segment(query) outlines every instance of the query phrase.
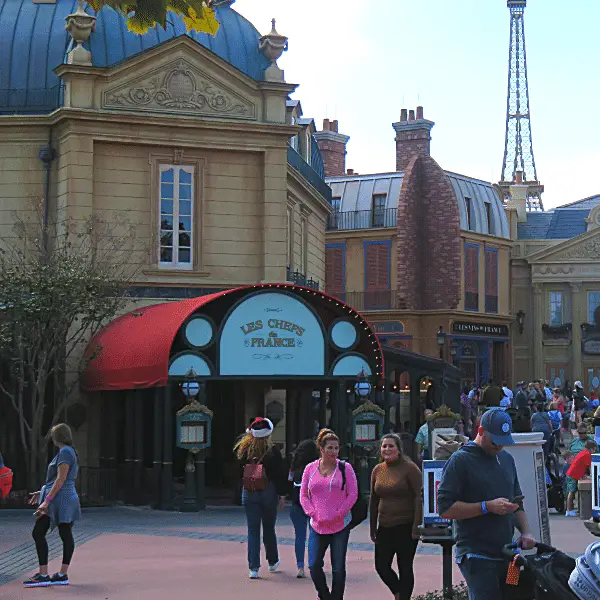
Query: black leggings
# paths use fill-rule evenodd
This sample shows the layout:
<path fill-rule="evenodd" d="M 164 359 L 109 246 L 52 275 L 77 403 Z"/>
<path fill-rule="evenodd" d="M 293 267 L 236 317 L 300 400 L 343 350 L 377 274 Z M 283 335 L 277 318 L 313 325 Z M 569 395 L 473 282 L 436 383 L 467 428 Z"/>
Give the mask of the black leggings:
<path fill-rule="evenodd" d="M 418 542 L 412 538 L 412 523 L 389 528 L 379 527 L 377 531 L 375 547 L 375 564 L 376 570 L 381 579 L 394 595 L 398 595 L 400 600 L 410 600 L 414 587 L 414 581 L 413 564 Z M 392 568 L 392 563 L 395 555 L 398 567 L 398 576 Z"/>
<path fill-rule="evenodd" d="M 50 526 L 50 518 L 46 515 L 38 518 L 32 532 L 32 535 L 35 542 L 39 563 L 40 566 L 48 566 L 48 545 L 46 540 L 46 536 Z M 72 530 L 72 523 L 62 523 L 58 525 L 59 534 L 63 543 L 63 557 L 62 564 L 69 565 L 73 556 L 75 545 Z"/>

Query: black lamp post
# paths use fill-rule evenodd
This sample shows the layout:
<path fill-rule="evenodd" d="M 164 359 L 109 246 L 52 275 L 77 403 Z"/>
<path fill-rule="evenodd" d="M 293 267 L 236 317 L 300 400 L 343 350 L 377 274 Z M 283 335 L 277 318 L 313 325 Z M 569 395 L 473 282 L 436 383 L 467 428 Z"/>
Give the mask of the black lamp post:
<path fill-rule="evenodd" d="M 195 450 L 189 450 L 185 468 L 185 491 L 182 508 L 182 512 L 197 512 L 199 508 L 195 482 L 196 477 L 194 461 Z M 186 375 L 186 380 L 181 386 L 182 392 L 187 399 L 189 404 L 197 396 L 201 389 L 201 385 L 193 368 L 191 368 Z"/>
<path fill-rule="evenodd" d="M 445 337 L 446 335 L 443 330 L 443 326 L 440 325 L 436 336 L 436 340 L 439 348 L 439 357 L 442 361 L 444 358 L 444 353 Z"/>

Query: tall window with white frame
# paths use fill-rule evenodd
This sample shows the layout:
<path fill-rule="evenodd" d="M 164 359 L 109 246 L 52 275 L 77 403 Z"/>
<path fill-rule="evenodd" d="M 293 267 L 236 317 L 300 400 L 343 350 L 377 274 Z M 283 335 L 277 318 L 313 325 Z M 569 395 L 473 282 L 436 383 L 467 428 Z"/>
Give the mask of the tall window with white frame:
<path fill-rule="evenodd" d="M 553 327 L 562 326 L 564 318 L 563 299 L 563 294 L 559 291 L 549 291 L 549 325 Z"/>
<path fill-rule="evenodd" d="M 600 305 L 600 291 L 588 291 L 588 323 L 592 324 L 595 323 L 595 314 L 596 310 Z"/>
<path fill-rule="evenodd" d="M 467 197 L 464 197 L 465 201 L 467 220 L 467 228 L 469 231 L 473 230 L 472 211 L 472 202 L 471 198 Z"/>
<path fill-rule="evenodd" d="M 160 178 L 159 201 L 160 206 L 159 239 L 159 263 L 162 268 L 189 270 L 193 269 L 194 203 L 194 166 L 160 165 Z"/>

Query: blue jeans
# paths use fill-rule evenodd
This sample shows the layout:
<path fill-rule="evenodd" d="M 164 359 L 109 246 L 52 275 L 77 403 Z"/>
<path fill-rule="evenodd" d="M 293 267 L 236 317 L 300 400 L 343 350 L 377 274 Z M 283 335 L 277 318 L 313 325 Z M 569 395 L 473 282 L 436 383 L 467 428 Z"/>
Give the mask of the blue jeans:
<path fill-rule="evenodd" d="M 317 533 L 310 527 L 308 550 L 309 569 L 319 600 L 343 600 L 346 577 L 346 555 L 350 532 L 349 526 L 336 534 L 322 535 Z M 324 556 L 329 546 L 332 569 L 332 587 L 330 592 L 328 587 L 323 569 L 324 563 Z"/>
<path fill-rule="evenodd" d="M 504 561 L 497 561 L 475 558 L 465 558 L 459 563 L 459 567 L 467 585 L 469 593 L 469 600 L 503 600 L 505 585 L 508 567 Z"/>
<path fill-rule="evenodd" d="M 260 566 L 260 535 L 262 522 L 263 538 L 268 564 L 273 566 L 279 559 L 275 528 L 278 505 L 278 497 L 274 484 L 270 483 L 268 488 L 262 491 L 250 492 L 243 490 L 242 495 L 242 502 L 244 506 L 246 515 L 248 532 L 248 564 L 250 570 L 258 570 Z"/>
<path fill-rule="evenodd" d="M 309 519 L 305 514 L 301 506 L 292 504 L 290 512 L 290 516 L 295 530 L 295 550 L 297 569 L 304 568 L 304 560 L 307 536 L 307 530 Z"/>

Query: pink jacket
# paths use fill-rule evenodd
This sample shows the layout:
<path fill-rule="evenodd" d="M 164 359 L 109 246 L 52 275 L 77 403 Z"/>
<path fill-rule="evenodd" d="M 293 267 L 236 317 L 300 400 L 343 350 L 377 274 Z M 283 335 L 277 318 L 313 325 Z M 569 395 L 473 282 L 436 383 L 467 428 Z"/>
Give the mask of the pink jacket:
<path fill-rule="evenodd" d="M 339 466 L 339 459 L 333 475 L 325 478 L 318 471 L 319 459 L 306 466 L 303 474 L 300 493 L 300 500 L 303 510 L 310 519 L 311 526 L 318 534 L 333 534 L 343 530 L 350 523 L 351 517 L 350 511 L 358 499 L 358 489 L 356 475 L 350 463 L 345 462 L 346 485 L 342 491 L 342 476 Z"/>

